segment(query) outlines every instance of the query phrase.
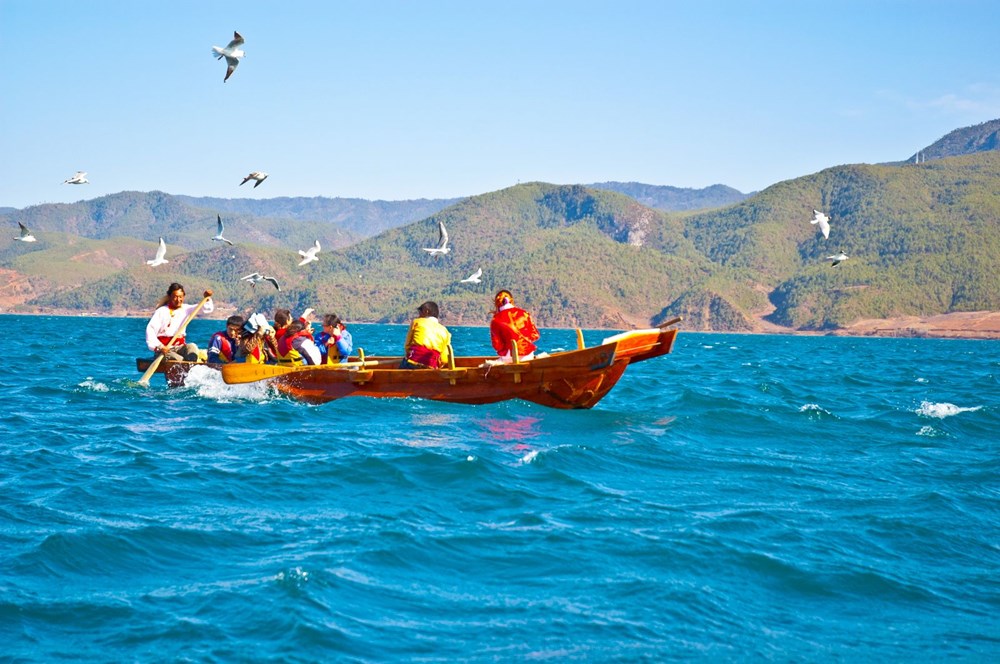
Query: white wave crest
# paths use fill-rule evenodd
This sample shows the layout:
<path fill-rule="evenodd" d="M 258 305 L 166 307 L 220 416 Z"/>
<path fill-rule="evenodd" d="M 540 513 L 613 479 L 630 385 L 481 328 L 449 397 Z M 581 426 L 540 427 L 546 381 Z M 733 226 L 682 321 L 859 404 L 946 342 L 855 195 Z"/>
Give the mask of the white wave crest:
<path fill-rule="evenodd" d="M 945 434 L 941 433 L 933 427 L 928 425 L 925 425 L 915 434 L 919 436 L 934 437 L 939 437 Z"/>
<path fill-rule="evenodd" d="M 85 388 L 97 392 L 108 392 L 109 388 L 106 384 L 92 380 L 94 379 L 88 376 L 86 380 L 78 384 L 79 387 Z"/>
<path fill-rule="evenodd" d="M 535 460 L 539 454 L 539 450 L 532 450 L 519 459 L 519 463 L 524 464 L 529 464 Z"/>
<path fill-rule="evenodd" d="M 262 402 L 271 400 L 275 395 L 265 381 L 234 385 L 230 385 L 223 382 L 221 372 L 211 368 L 202 366 L 193 366 L 187 375 L 185 381 L 185 388 L 194 390 L 198 396 L 224 403 L 236 401 L 247 401 Z"/>
<path fill-rule="evenodd" d="M 304 583 L 308 581 L 310 577 L 309 572 L 298 566 L 285 571 L 280 572 L 274 577 L 278 582 L 287 581 L 298 583 Z"/>
<path fill-rule="evenodd" d="M 938 418 L 939 419 L 956 415 L 963 412 L 972 412 L 980 410 L 983 406 L 967 407 L 962 407 L 949 403 L 934 403 L 927 401 L 923 401 L 915 413 L 922 416 Z"/>
<path fill-rule="evenodd" d="M 809 403 L 804 405 L 799 408 L 799 412 L 804 412 L 815 411 L 827 414 L 831 413 L 817 404 Z"/>

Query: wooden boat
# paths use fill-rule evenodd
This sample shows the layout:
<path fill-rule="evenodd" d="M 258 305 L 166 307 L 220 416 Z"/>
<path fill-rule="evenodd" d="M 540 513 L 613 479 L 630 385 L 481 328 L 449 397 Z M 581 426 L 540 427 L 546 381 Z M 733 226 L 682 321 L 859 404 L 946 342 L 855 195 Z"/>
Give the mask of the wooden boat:
<path fill-rule="evenodd" d="M 584 349 L 582 333 L 578 331 L 578 348 L 512 364 L 493 364 L 493 357 L 453 357 L 448 367 L 437 369 L 399 369 L 401 357 L 363 357 L 337 365 L 287 367 L 283 366 L 238 363 L 221 365 L 222 378 L 229 385 L 267 380 L 277 390 L 298 400 L 318 404 L 349 396 L 392 398 L 410 397 L 467 404 L 485 404 L 511 399 L 520 399 L 555 408 L 582 409 L 593 407 L 613 388 L 629 364 L 654 358 L 671 352 L 677 331 L 668 327 L 680 321 L 678 317 L 658 328 L 628 331 L 605 339 L 600 345 Z M 165 369 L 169 383 L 172 371 L 186 373 L 190 367 L 175 369 L 176 361 Z"/>

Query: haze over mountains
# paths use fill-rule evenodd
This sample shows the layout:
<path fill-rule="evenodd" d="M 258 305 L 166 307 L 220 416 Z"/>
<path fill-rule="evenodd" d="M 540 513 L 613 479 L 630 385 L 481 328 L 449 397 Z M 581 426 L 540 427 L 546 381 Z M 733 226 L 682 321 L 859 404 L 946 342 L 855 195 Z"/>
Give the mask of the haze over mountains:
<path fill-rule="evenodd" d="M 631 183 L 572 185 L 528 183 L 463 199 L 386 202 L 334 198 L 222 199 L 175 196 L 159 192 L 127 192 L 67 205 L 43 205 L 0 213 L 11 231 L 0 243 L 0 305 L 4 310 L 148 314 L 169 281 L 181 281 L 191 293 L 213 287 L 220 314 L 258 310 L 270 313 L 277 306 L 335 311 L 351 321 L 406 322 L 423 299 L 439 301 L 446 324 L 485 324 L 494 291 L 510 287 L 543 326 L 635 327 L 683 314 L 686 329 L 759 330 L 769 322 L 799 330 L 833 330 L 862 318 L 1000 309 L 1000 120 L 957 130 L 923 150 L 921 162 L 838 166 L 746 194 L 721 185 L 696 190 Z M 447 224 L 453 251 L 445 257 L 431 257 L 421 250 L 436 241 L 438 220 Z M 276 277 L 284 289 L 250 288 L 238 278 L 255 270 Z M 145 265 L 160 235 L 167 239 L 169 264 L 153 269 Z M 297 252 L 319 239 L 323 246 L 319 261 L 299 269 Z M 234 247 L 212 246 L 216 213 L 222 215 Z M 809 223 L 814 207 L 830 215 L 831 232 L 828 241 Z M 20 220 L 39 238 L 31 247 L 11 239 Z M 478 268 L 483 268 L 482 284 L 458 283 Z M 834 268 L 825 257 L 840 251 L 851 257 Z"/>

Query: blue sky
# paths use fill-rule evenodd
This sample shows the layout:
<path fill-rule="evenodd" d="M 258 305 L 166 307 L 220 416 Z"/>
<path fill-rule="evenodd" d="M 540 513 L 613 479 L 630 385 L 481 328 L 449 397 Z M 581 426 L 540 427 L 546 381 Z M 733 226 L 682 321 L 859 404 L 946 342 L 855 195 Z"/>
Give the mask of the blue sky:
<path fill-rule="evenodd" d="M 693 188 L 720 183 L 748 192 L 839 164 L 901 160 L 956 128 L 1000 118 L 1000 3 L 993 0 L 814 2 L 624 1 L 460 1 L 186 2 L 0 0 L 0 207 L 76 201 L 127 190 L 221 197 L 335 196 L 390 200 L 471 196 L 524 182 L 585 183 L 615 180 Z M 236 29 L 245 37 L 247 56 L 228 83 L 222 83 L 226 65 L 211 58 L 210 46 L 226 44 Z M 271 177 L 255 190 L 238 184 L 250 170 L 268 171 Z M 88 171 L 91 185 L 62 185 L 77 170 Z"/>

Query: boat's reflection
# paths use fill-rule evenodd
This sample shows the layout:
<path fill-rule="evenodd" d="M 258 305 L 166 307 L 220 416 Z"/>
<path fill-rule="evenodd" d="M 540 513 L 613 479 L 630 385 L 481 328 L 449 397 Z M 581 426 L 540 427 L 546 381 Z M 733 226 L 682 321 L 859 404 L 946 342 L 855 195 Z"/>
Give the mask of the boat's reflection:
<path fill-rule="evenodd" d="M 474 420 L 473 423 L 479 427 L 493 440 L 506 443 L 520 443 L 540 437 L 542 433 L 538 426 L 540 419 L 532 416 L 517 416 L 509 419 L 488 416 Z"/>
<path fill-rule="evenodd" d="M 529 464 L 538 454 L 537 446 L 530 443 L 542 437 L 540 418 L 529 416 L 516 416 L 509 418 L 502 418 L 491 416 L 474 419 L 471 423 L 481 430 L 483 441 L 498 444 L 503 451 L 518 456 L 521 462 Z"/>

